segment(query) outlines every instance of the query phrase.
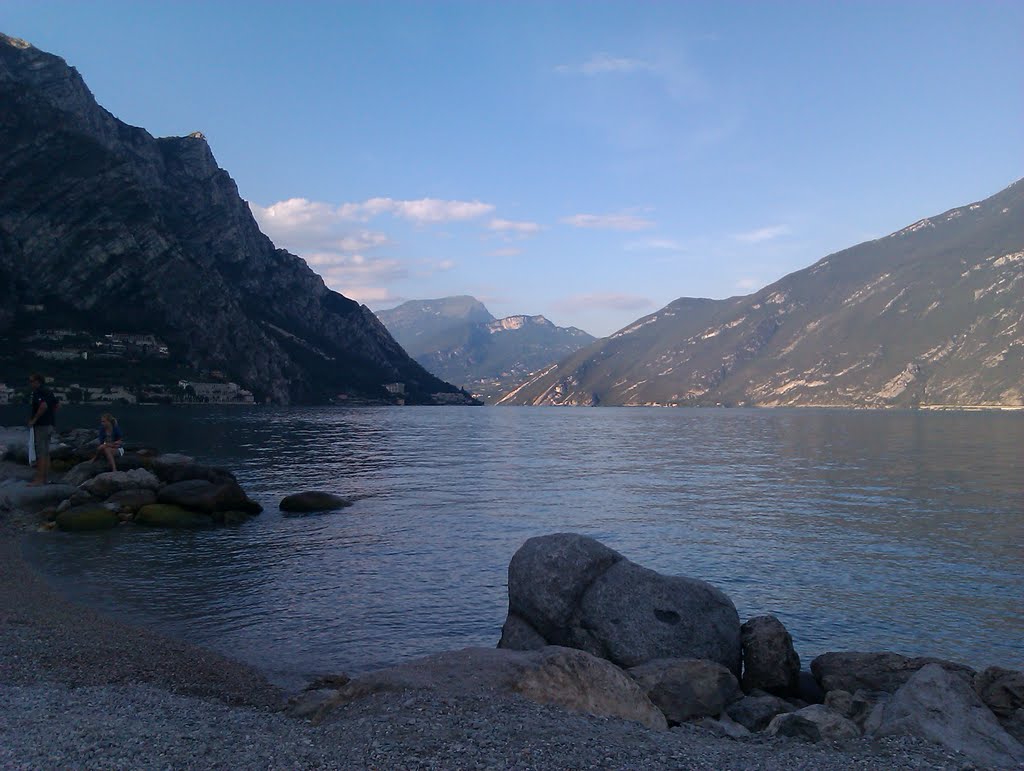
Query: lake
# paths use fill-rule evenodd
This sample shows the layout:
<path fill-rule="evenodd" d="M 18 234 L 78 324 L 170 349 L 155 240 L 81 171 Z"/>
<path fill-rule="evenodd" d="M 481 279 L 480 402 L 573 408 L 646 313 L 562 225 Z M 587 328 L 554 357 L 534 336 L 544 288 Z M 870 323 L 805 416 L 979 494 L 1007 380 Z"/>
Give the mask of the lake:
<path fill-rule="evenodd" d="M 489 408 L 290 408 L 142 407 L 116 410 L 128 438 L 229 467 L 267 511 L 243 525 L 191 533 L 128 526 L 94 534 L 39 533 L 30 539 L 29 557 L 63 592 L 81 601 L 254 664 L 282 685 L 296 686 L 319 672 L 361 671 L 447 648 L 496 644 L 507 606 L 507 564 L 527 537 L 564 530 L 589 534 L 648 568 L 705 579 L 726 591 L 744 619 L 762 613 L 775 613 L 789 628 L 804 665 L 827 650 L 886 650 L 951 658 L 980 668 L 992 664 L 1024 669 L 1024 414 L 897 411 Z M 326 489 L 357 500 L 344 511 L 300 518 L 284 517 L 276 508 L 281 496 L 304 489 Z M 90 425 L 100 410 L 67 406 L 59 418 L 64 427 Z M 7 408 L 0 416 L 7 425 L 19 423 L 22 411 Z"/>

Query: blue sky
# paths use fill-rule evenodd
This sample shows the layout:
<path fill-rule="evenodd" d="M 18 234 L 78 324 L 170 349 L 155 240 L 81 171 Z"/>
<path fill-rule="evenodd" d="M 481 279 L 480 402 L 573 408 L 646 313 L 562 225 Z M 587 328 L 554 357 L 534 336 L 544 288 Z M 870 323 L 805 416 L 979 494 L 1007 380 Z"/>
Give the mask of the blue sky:
<path fill-rule="evenodd" d="M 1016 2 L 468 2 L 64 2 L 0 0 L 0 30 L 60 56 L 79 69 L 100 103 L 122 120 L 161 136 L 201 131 L 274 242 L 306 258 L 332 287 L 379 310 L 406 300 L 472 293 L 496 315 L 540 314 L 603 336 L 681 296 L 723 297 L 749 293 L 836 250 L 894 231 L 918 219 L 992 194 L 1024 175 L 1024 3 Z"/>

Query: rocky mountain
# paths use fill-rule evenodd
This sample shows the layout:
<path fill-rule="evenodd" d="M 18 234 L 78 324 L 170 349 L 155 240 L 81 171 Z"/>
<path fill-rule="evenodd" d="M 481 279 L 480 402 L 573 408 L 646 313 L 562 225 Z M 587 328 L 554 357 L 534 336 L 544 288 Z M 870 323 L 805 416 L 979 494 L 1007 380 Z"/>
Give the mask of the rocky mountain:
<path fill-rule="evenodd" d="M 988 406 L 1024 406 L 1024 179 L 989 198 L 921 220 L 893 234 L 835 253 L 748 296 L 717 300 L 683 298 L 552 365 L 499 400 L 503 404 L 560 405 L 706 405 L 891 407 Z"/>
<path fill-rule="evenodd" d="M 407 356 L 369 309 L 329 289 L 302 259 L 276 247 L 259 229 L 229 174 L 218 166 L 202 133 L 158 139 L 117 119 L 97 104 L 78 72 L 61 59 L 14 38 L 0 35 L 0 268 L 0 377 L 23 381 L 24 371 L 3 372 L 32 362 L 27 334 L 42 327 L 152 334 L 167 342 L 171 361 L 195 372 L 217 370 L 254 392 L 258 401 L 321 402 L 340 396 L 374 401 L 392 399 L 383 384 L 404 383 L 406 401 L 461 400 L 458 390 L 429 373 Z M 50 372 L 61 364 L 43 362 Z"/>
<path fill-rule="evenodd" d="M 579 329 L 558 327 L 543 316 L 516 315 L 496 320 L 478 300 L 467 295 L 430 300 L 411 301 L 392 309 L 378 312 L 379 318 L 410 355 L 427 369 L 444 379 L 462 386 L 486 402 L 491 402 L 537 371 L 592 342 L 596 338 Z"/>

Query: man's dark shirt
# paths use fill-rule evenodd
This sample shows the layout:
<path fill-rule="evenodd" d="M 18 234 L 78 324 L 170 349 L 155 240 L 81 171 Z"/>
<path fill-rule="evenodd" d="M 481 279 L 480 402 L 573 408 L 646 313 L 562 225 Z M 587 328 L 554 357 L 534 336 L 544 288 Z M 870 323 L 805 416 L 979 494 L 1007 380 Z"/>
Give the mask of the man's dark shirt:
<path fill-rule="evenodd" d="M 53 393 L 44 387 L 41 387 L 32 391 L 31 410 L 31 417 L 35 417 L 39 408 L 40 403 L 45 401 L 47 405 L 47 409 L 36 421 L 35 425 L 44 426 L 53 426 L 55 422 L 56 399 Z"/>

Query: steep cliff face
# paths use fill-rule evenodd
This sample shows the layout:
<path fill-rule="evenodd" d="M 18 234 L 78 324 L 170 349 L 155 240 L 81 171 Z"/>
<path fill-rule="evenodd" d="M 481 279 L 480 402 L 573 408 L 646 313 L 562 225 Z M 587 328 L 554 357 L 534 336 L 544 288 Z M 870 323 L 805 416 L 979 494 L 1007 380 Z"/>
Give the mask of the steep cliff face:
<path fill-rule="evenodd" d="M 300 258 L 276 247 L 262 234 L 229 174 L 218 166 L 202 134 L 156 140 L 142 129 L 125 125 L 97 105 L 81 77 L 61 59 L 0 34 L 0 208 L 0 336 L 16 346 L 19 330 L 40 322 L 21 313 L 25 305 L 44 305 L 46 317 L 96 330 L 153 332 L 169 342 L 172 356 L 196 368 L 221 370 L 262 397 L 279 402 L 320 402 L 341 393 L 372 398 L 385 397 L 384 383 L 404 382 L 408 402 L 428 402 L 434 392 L 457 392 L 408 357 L 370 310 L 327 288 Z"/>
<path fill-rule="evenodd" d="M 836 253 L 749 296 L 717 301 L 684 298 L 557 363 L 503 397 L 502 404 L 716 405 L 885 407 L 890 406 L 1024 406 L 1024 181 L 1020 181 L 990 198 L 919 221 L 889 236 Z"/>

